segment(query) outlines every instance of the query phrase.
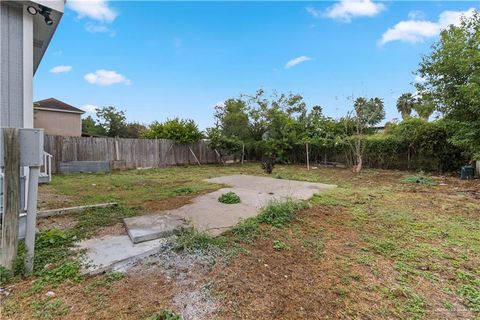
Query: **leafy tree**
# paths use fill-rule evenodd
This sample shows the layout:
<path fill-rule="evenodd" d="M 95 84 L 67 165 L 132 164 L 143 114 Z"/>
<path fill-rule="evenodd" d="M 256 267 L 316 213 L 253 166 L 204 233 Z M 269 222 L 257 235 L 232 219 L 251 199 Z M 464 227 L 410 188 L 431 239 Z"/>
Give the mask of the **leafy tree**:
<path fill-rule="evenodd" d="M 242 151 L 243 143 L 238 138 L 234 137 L 228 137 L 222 134 L 221 130 L 218 128 L 209 128 L 206 130 L 207 134 L 208 144 L 211 148 L 219 153 L 221 159 L 223 160 L 223 156 L 227 154 L 233 154 L 238 155 Z"/>
<path fill-rule="evenodd" d="M 241 140 L 245 140 L 249 138 L 248 117 L 246 107 L 246 103 L 240 99 L 227 99 L 223 105 L 219 105 L 215 107 L 215 118 L 217 126 L 221 131 L 224 136 L 232 138 L 233 137 L 237 138 Z"/>
<path fill-rule="evenodd" d="M 429 93 L 437 111 L 441 112 L 452 131 L 452 142 L 469 150 L 480 158 L 480 108 L 480 13 L 476 10 L 470 18 L 463 18 L 459 26 L 452 25 L 441 32 L 440 40 L 432 46 L 432 53 L 422 59 L 417 73 L 426 81 L 417 85 L 417 91 Z"/>
<path fill-rule="evenodd" d="M 203 134 L 198 128 L 197 124 L 192 120 L 188 119 L 184 119 L 174 118 L 175 119 L 168 120 L 162 123 L 155 121 L 144 131 L 143 136 L 146 138 L 153 139 L 157 138 L 164 139 L 170 139 L 175 141 L 175 143 L 183 144 L 187 144 L 194 143 L 198 141 L 203 138 Z"/>
<path fill-rule="evenodd" d="M 142 124 L 137 122 L 132 122 L 134 123 L 128 123 L 127 126 L 127 137 L 129 138 L 133 138 L 137 139 L 142 137 L 143 133 L 146 129 L 145 125 Z"/>
<path fill-rule="evenodd" d="M 112 106 L 107 106 L 109 107 L 104 107 L 97 110 L 96 115 L 99 120 L 100 124 L 105 131 L 107 136 L 112 137 L 127 137 L 127 128 L 125 112 L 123 111 L 116 110 L 116 108 Z"/>
<path fill-rule="evenodd" d="M 365 134 L 368 128 L 377 124 L 385 118 L 385 113 L 383 100 L 379 98 L 372 98 L 368 100 L 363 97 L 359 97 L 354 102 L 354 110 L 347 115 L 347 117 L 342 120 L 345 126 L 345 130 L 346 136 L 344 140 L 350 147 L 351 150 L 354 155 L 355 165 L 354 163 L 353 171 L 358 173 L 362 170 L 363 164 L 363 157 L 365 149 L 365 140 L 363 135 Z"/>
<path fill-rule="evenodd" d="M 403 120 L 410 118 L 412 110 L 413 110 L 415 106 L 416 100 L 412 94 L 410 93 L 403 93 L 397 100 L 396 106 L 398 111 L 401 115 Z"/>
<path fill-rule="evenodd" d="M 431 96 L 432 95 L 426 94 L 428 93 L 423 93 L 422 97 L 418 98 L 417 102 L 415 103 L 413 107 L 419 117 L 425 121 L 428 121 L 430 117 L 433 113 L 435 109 L 435 104 Z"/>
<path fill-rule="evenodd" d="M 106 132 L 103 127 L 94 120 L 91 116 L 87 116 L 86 118 L 82 119 L 82 133 L 94 136 L 105 136 Z"/>

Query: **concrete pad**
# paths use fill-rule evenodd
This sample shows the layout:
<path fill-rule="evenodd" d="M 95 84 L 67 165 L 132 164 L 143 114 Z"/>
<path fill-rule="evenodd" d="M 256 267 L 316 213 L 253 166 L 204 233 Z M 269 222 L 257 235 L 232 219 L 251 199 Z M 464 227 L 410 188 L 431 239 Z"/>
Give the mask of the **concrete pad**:
<path fill-rule="evenodd" d="M 157 253 L 166 246 L 166 239 L 161 239 L 144 242 L 137 244 L 133 244 L 127 235 L 119 236 L 105 236 L 101 238 L 97 238 L 85 240 L 79 243 L 79 249 L 84 250 L 86 255 L 82 272 L 85 274 L 93 275 L 109 271 L 118 271 L 130 264 L 138 260 Z"/>
<path fill-rule="evenodd" d="M 240 222 L 241 220 L 257 215 L 261 208 L 273 199 L 284 200 L 289 198 L 307 200 L 316 193 L 336 186 L 317 183 L 305 182 L 244 175 L 234 175 L 205 180 L 209 182 L 230 185 L 232 188 L 224 188 L 205 195 L 200 196 L 194 199 L 192 203 L 176 209 L 162 212 L 152 215 L 128 218 L 131 224 L 136 224 L 140 226 L 146 226 L 144 230 L 139 230 L 149 239 L 155 238 L 154 226 L 157 221 L 161 221 L 163 215 L 172 215 L 181 217 L 190 222 L 197 231 L 207 232 L 213 235 L 218 235 Z M 237 204 L 224 204 L 217 201 L 221 194 L 231 191 L 234 192 L 241 198 L 241 203 Z M 141 223 L 137 223 L 136 220 L 141 220 Z M 126 223 L 127 230 L 129 227 Z"/>
<path fill-rule="evenodd" d="M 127 230 L 129 236 L 132 242 L 136 244 L 142 242 L 160 238 L 192 227 L 183 218 L 176 215 L 167 214 L 161 215 L 147 215 L 122 219 Z"/>
<path fill-rule="evenodd" d="M 226 176 L 209 179 L 204 181 L 215 183 L 229 185 L 236 189 L 244 189 L 261 191 L 270 194 L 274 195 L 278 198 L 290 198 L 306 200 L 313 196 L 314 194 L 327 189 L 335 188 L 337 186 L 326 184 L 291 180 L 245 175 L 229 175 L 231 176 Z"/>

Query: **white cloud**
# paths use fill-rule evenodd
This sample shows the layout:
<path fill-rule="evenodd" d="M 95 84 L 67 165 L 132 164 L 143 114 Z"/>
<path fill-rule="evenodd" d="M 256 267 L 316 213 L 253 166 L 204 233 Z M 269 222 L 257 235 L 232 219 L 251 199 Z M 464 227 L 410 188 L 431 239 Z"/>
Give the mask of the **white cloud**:
<path fill-rule="evenodd" d="M 71 72 L 73 68 L 71 67 L 73 66 L 60 65 L 58 66 L 54 67 L 48 71 L 55 74 L 66 73 Z"/>
<path fill-rule="evenodd" d="M 383 34 L 379 43 L 382 45 L 394 41 L 399 41 L 413 43 L 423 42 L 427 38 L 435 37 L 439 34 L 441 30 L 446 28 L 450 25 L 454 25 L 458 26 L 460 24 L 462 16 L 469 17 L 473 15 L 475 9 L 472 8 L 466 11 L 445 11 L 440 14 L 437 22 L 433 22 L 424 20 L 417 20 L 415 15 L 409 15 L 410 20 L 401 21 L 391 28 L 390 28 Z"/>
<path fill-rule="evenodd" d="M 417 10 L 416 10 L 409 12 L 408 17 L 411 20 L 425 20 L 425 15 L 423 11 Z"/>
<path fill-rule="evenodd" d="M 113 22 L 118 15 L 118 12 L 109 6 L 108 1 L 104 0 L 68 0 L 67 3 L 68 7 L 77 13 L 79 19 L 86 17 L 91 19 L 103 22 Z"/>
<path fill-rule="evenodd" d="M 92 114 L 96 113 L 96 112 L 98 108 L 97 106 L 91 104 L 87 104 L 87 105 L 82 106 L 80 109 L 88 113 L 92 113 Z"/>
<path fill-rule="evenodd" d="M 385 9 L 385 5 L 381 3 L 377 3 L 370 0 L 342 0 L 327 8 L 325 15 L 326 17 L 337 20 L 340 20 L 344 22 L 350 22 L 352 18 L 359 17 L 372 17 L 378 14 Z"/>
<path fill-rule="evenodd" d="M 94 33 L 109 33 L 110 36 L 113 37 L 116 35 L 115 31 L 103 24 L 95 24 L 90 22 L 85 25 L 85 29 L 87 32 Z"/>
<path fill-rule="evenodd" d="M 462 16 L 466 18 L 471 18 L 476 10 L 473 8 L 471 8 L 465 11 L 445 11 L 440 14 L 438 23 L 442 30 L 452 25 L 458 26 L 460 25 Z"/>
<path fill-rule="evenodd" d="M 111 71 L 102 69 L 96 71 L 93 73 L 89 73 L 84 76 L 84 79 L 91 84 L 96 84 L 102 86 L 107 86 L 119 83 L 124 83 L 122 84 L 131 85 L 131 81 L 124 76 L 125 75 L 120 74 L 115 71 Z"/>
<path fill-rule="evenodd" d="M 406 21 L 402 21 L 398 23 L 392 28 L 388 29 L 382 36 L 380 43 L 383 44 L 393 41 L 399 40 L 401 41 L 413 43 L 422 42 L 425 38 L 432 37 L 438 35 L 439 31 L 438 24 L 428 21 L 423 21 L 410 20 Z"/>
<path fill-rule="evenodd" d="M 290 60 L 285 64 L 285 68 L 288 69 L 293 67 L 303 62 L 305 62 L 313 59 L 309 58 L 311 57 L 304 56 L 300 56 L 298 57 Z"/>

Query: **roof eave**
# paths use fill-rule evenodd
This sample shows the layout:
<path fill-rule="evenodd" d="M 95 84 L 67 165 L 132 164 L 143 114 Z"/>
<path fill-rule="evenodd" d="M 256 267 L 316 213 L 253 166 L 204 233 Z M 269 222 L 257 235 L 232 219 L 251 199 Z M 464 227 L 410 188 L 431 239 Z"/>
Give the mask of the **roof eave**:
<path fill-rule="evenodd" d="M 53 24 L 49 26 L 45 23 L 44 19 L 41 15 L 37 14 L 33 16 L 33 67 L 34 75 L 43 57 L 63 15 L 65 3 L 65 0 L 30 0 L 21 2 L 28 7 L 30 5 L 38 7 L 40 5 L 53 9 L 49 17 L 53 20 Z"/>

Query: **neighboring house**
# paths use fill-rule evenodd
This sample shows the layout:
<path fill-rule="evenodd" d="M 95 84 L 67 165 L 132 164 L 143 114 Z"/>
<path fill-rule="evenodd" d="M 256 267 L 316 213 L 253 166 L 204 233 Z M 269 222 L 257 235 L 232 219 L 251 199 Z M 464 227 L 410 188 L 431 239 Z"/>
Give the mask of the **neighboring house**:
<path fill-rule="evenodd" d="M 43 128 L 46 134 L 50 135 L 69 136 L 81 136 L 82 132 L 82 124 L 81 117 L 85 112 L 75 107 L 53 98 L 42 100 L 34 103 L 34 128 Z"/>

